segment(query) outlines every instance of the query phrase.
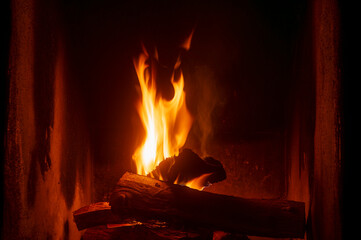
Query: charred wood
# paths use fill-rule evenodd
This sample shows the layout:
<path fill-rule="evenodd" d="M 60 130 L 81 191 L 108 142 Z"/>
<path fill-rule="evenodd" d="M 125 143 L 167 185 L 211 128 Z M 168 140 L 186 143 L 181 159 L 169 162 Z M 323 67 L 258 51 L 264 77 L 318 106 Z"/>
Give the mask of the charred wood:
<path fill-rule="evenodd" d="M 196 226 L 228 232 L 240 233 L 248 235 L 271 237 L 285 237 L 303 238 L 305 229 L 305 205 L 301 202 L 282 200 L 248 199 L 230 196 L 222 195 L 191 189 L 187 187 L 168 183 L 151 178 L 130 173 L 125 173 L 119 181 L 110 199 L 111 210 L 115 213 L 121 216 L 132 216 L 138 219 L 157 219 L 167 221 L 171 223 Z"/>
<path fill-rule="evenodd" d="M 183 149 L 178 156 L 174 156 L 166 159 L 161 162 L 152 172 L 147 175 L 150 177 L 167 182 L 172 183 L 184 184 L 192 180 L 205 174 L 207 174 L 207 176 L 204 180 L 203 186 L 218 182 L 226 179 L 226 173 L 221 162 L 211 157 L 207 157 L 203 159 L 199 157 L 196 153 L 189 149 Z"/>
<path fill-rule="evenodd" d="M 118 216 L 111 211 L 111 208 L 108 202 L 99 202 L 81 208 L 73 212 L 74 223 L 75 222 L 79 231 L 88 228 L 100 225 L 102 225 L 114 223 L 120 223 L 124 220 Z"/>

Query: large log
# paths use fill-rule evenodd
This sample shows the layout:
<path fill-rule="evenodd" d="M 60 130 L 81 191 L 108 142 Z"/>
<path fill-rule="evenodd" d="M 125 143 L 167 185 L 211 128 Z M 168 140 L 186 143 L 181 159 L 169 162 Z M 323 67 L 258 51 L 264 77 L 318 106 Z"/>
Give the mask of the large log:
<path fill-rule="evenodd" d="M 155 219 L 195 226 L 204 227 L 209 229 L 240 233 L 254 236 L 303 238 L 305 229 L 305 205 L 301 202 L 282 200 L 248 199 L 205 192 L 178 185 L 168 183 L 151 178 L 130 173 L 125 173 L 119 181 L 110 199 L 111 210 L 115 213 L 124 216 L 132 216 L 141 219 Z"/>

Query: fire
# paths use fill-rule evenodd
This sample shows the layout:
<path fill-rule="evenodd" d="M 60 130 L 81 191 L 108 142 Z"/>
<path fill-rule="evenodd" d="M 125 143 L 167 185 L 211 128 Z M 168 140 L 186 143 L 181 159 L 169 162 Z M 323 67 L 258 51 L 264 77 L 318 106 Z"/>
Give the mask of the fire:
<path fill-rule="evenodd" d="M 172 76 L 170 80 L 174 90 L 174 94 L 173 98 L 169 100 L 157 95 L 156 80 L 156 70 L 150 60 L 158 61 L 158 55 L 157 51 L 151 60 L 147 51 L 143 47 L 143 51 L 134 62 L 135 69 L 137 74 L 140 86 L 142 97 L 137 109 L 145 131 L 145 138 L 142 144 L 134 151 L 133 158 L 137 167 L 137 174 L 146 175 L 154 169 L 160 162 L 169 157 L 178 155 L 180 149 L 185 143 L 187 136 L 192 124 L 192 117 L 186 106 L 186 95 L 184 91 L 184 79 L 182 71 L 180 68 L 180 60 L 178 59 L 174 66 Z M 190 47 L 190 39 L 188 37 L 186 47 Z"/>
<path fill-rule="evenodd" d="M 206 183 L 207 183 L 207 178 L 213 173 L 206 173 L 202 175 L 189 181 L 184 184 L 178 181 L 178 179 L 174 182 L 177 184 L 188 186 L 190 188 L 196 189 L 201 191 L 206 187 L 205 184 L 208 186 Z"/>

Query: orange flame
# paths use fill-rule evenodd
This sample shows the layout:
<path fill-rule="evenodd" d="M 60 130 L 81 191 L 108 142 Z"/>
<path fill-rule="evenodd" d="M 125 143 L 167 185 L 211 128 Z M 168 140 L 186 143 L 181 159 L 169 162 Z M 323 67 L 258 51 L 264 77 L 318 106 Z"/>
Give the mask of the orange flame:
<path fill-rule="evenodd" d="M 156 96 L 156 82 L 155 69 L 150 69 L 154 66 L 148 64 L 149 55 L 143 46 L 143 51 L 138 58 L 133 61 L 140 85 L 142 97 L 137 109 L 146 133 L 144 141 L 136 150 L 132 157 L 137 167 L 137 173 L 145 175 L 152 171 L 162 161 L 166 158 L 179 154 L 179 150 L 185 143 L 189 131 L 192 124 L 192 118 L 186 106 L 186 96 L 184 90 L 184 80 L 182 71 L 180 69 L 180 62 L 179 57 L 173 69 L 180 72 L 179 77 L 175 80 L 174 70 L 171 79 L 174 90 L 174 96 L 170 101 Z M 158 55 L 156 51 L 154 59 L 158 60 Z"/>
<path fill-rule="evenodd" d="M 196 189 L 202 191 L 205 187 L 205 185 L 209 186 L 206 184 L 207 180 L 206 182 L 207 178 L 213 173 L 206 173 L 189 181 L 184 184 L 180 183 L 177 178 L 176 182 L 175 180 L 175 184 L 185 185 L 186 186 L 190 188 Z"/>
<path fill-rule="evenodd" d="M 183 48 L 188 51 L 190 49 L 191 43 L 192 38 L 194 33 L 194 29 L 193 29 L 189 36 L 184 42 L 181 46 Z"/>

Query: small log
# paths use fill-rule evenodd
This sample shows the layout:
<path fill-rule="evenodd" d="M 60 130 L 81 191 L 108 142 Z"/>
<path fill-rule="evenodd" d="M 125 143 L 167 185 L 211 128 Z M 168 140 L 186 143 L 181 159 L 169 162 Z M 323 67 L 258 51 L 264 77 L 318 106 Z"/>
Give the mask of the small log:
<path fill-rule="evenodd" d="M 123 218 L 111 212 L 110 206 L 108 202 L 99 202 L 81 208 L 73 212 L 73 217 L 79 231 L 82 230 L 87 229 L 83 236 L 83 240 L 99 240 L 122 239 L 153 239 L 165 240 L 180 239 L 212 239 L 212 232 L 206 231 L 185 231 L 181 229 L 170 228 L 166 223 L 152 220 L 141 223 L 128 218 Z"/>
<path fill-rule="evenodd" d="M 298 238 L 303 238 L 305 229 L 305 204 L 301 202 L 282 200 L 248 199 L 211 193 L 200 191 L 183 186 L 171 184 L 148 177 L 130 173 L 125 173 L 119 181 L 110 199 L 111 208 L 113 212 L 122 216 L 132 216 L 138 219 L 158 219 L 164 221 L 179 223 L 216 230 L 239 233 L 249 235 L 269 237 Z"/>
<path fill-rule="evenodd" d="M 81 208 L 73 212 L 74 223 L 75 222 L 79 231 L 88 228 L 100 225 L 112 224 L 116 223 L 120 223 L 123 221 L 118 215 L 114 214 L 111 210 L 111 208 L 108 202 L 97 202 L 99 203 L 92 204 Z"/>
<path fill-rule="evenodd" d="M 215 239 L 220 240 L 224 239 L 241 240 L 249 240 L 245 235 L 234 235 L 229 233 L 219 232 L 212 233 L 212 231 L 205 229 L 193 229 L 175 228 L 169 227 L 167 223 L 151 220 L 144 222 L 138 222 L 133 219 L 123 219 L 119 216 L 111 212 L 111 208 L 108 202 L 99 202 L 81 208 L 73 212 L 74 220 L 79 231 L 82 230 L 87 229 L 83 236 L 83 240 L 99 240 L 122 239 L 137 239 L 152 240 L 157 239 L 161 240 L 198 239 Z"/>

